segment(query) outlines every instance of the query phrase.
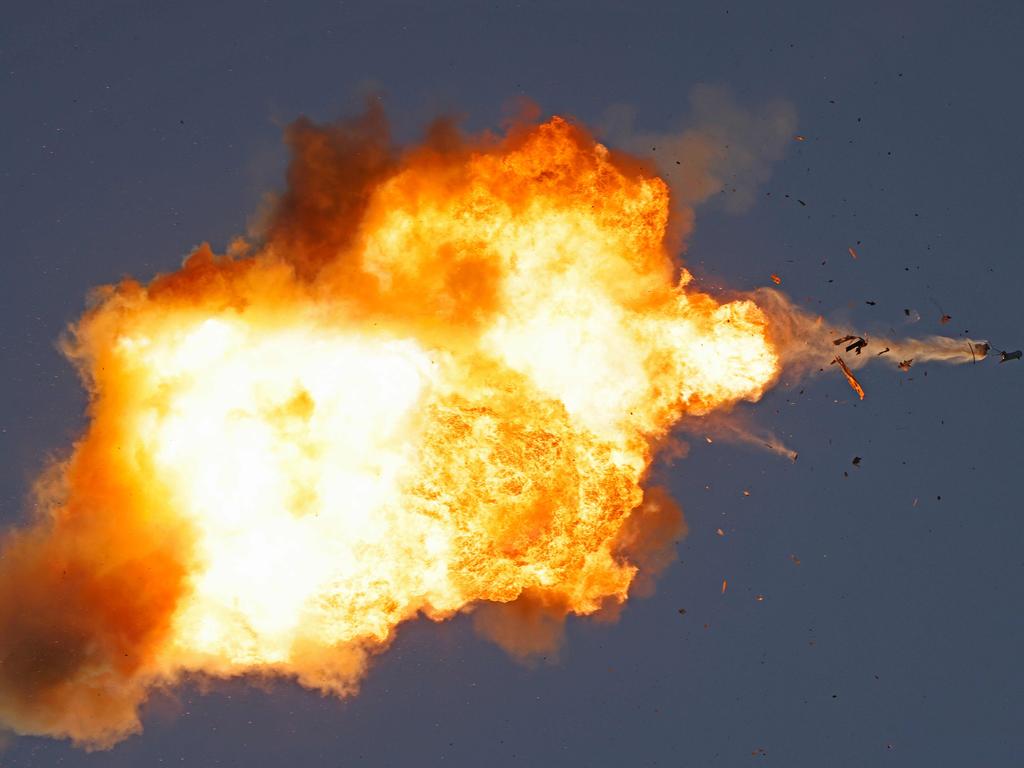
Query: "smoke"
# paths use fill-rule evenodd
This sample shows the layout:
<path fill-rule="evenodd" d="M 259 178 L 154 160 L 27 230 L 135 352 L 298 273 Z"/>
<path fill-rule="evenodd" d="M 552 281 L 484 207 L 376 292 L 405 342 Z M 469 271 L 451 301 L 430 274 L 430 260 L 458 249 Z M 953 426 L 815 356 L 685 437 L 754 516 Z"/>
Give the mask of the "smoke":
<path fill-rule="evenodd" d="M 3 541 L 0 568 L 0 720 L 22 734 L 62 734 L 91 747 L 106 747 L 139 729 L 136 709 L 144 698 L 158 649 L 167 635 L 172 612 L 182 593 L 189 535 L 167 509 L 159 488 L 124 482 L 131 458 L 118 451 L 119 431 L 128 427 L 115 418 L 96 421 L 76 447 L 72 460 L 55 467 L 36 485 L 33 526 L 8 533 Z"/>
<path fill-rule="evenodd" d="M 798 381 L 829 364 L 836 354 L 840 354 L 851 368 L 857 369 L 871 363 L 896 366 L 902 361 L 911 360 L 916 363 L 935 362 L 950 364 L 976 363 L 988 358 L 988 347 L 982 340 L 936 336 L 899 339 L 840 324 L 808 312 L 793 304 L 787 296 L 773 288 L 760 288 L 749 294 L 769 319 L 769 336 L 780 357 L 783 380 Z M 835 340 L 850 334 L 864 338 L 868 343 L 859 354 L 845 352 L 844 345 L 836 345 Z"/>
<path fill-rule="evenodd" d="M 975 363 L 987 358 L 988 352 L 985 342 L 968 338 L 958 339 L 936 336 L 929 336 L 921 339 L 894 339 L 883 337 L 873 337 L 871 341 L 876 355 L 882 348 L 889 347 L 892 360 L 912 360 L 916 362 L 939 362 L 947 364 L 956 364 Z M 862 361 L 854 359 L 855 364 L 862 364 L 868 362 L 868 357 Z"/>
<path fill-rule="evenodd" d="M 635 128 L 634 109 L 623 104 L 610 108 L 606 114 L 602 134 L 613 145 L 654 162 L 661 176 L 669 183 L 676 206 L 683 209 L 697 205 L 720 195 L 726 210 L 739 213 L 748 210 L 755 200 L 758 189 L 770 178 L 773 165 L 781 159 L 796 127 L 796 111 L 789 102 L 772 101 L 755 110 L 739 105 L 729 90 L 720 86 L 696 85 L 689 95 L 690 111 L 683 128 L 676 132 L 645 132 Z M 693 216 L 683 210 L 684 217 Z"/>
<path fill-rule="evenodd" d="M 618 539 L 617 548 L 619 555 L 636 566 L 637 575 L 630 587 L 630 595 L 647 596 L 653 594 L 655 580 L 674 560 L 676 543 L 687 535 L 688 529 L 681 509 L 665 488 L 658 486 L 645 488 L 643 501 L 627 519 Z"/>
<path fill-rule="evenodd" d="M 934 336 L 900 339 L 870 333 L 808 312 L 795 304 L 784 294 L 773 288 L 761 287 L 748 295 L 768 317 L 768 338 L 779 356 L 780 365 L 779 382 L 789 387 L 816 375 L 837 375 L 832 364 L 838 353 L 850 369 L 860 369 L 870 364 L 907 369 L 913 365 L 931 362 L 955 365 L 982 363 L 991 356 L 989 343 L 977 339 Z M 792 460 L 797 460 L 798 452 L 779 437 L 755 422 L 748 412 L 727 408 L 684 419 L 678 424 L 678 431 L 695 436 L 758 448 Z M 859 354 L 845 352 L 845 344 L 836 345 L 836 340 L 851 335 L 863 338 L 868 343 Z"/>
<path fill-rule="evenodd" d="M 712 441 L 729 442 L 766 450 L 776 455 L 793 460 L 797 458 L 797 451 L 790 447 L 779 437 L 763 427 L 754 423 L 749 415 L 734 410 L 730 412 L 715 412 L 704 416 L 683 420 L 679 428 L 693 435 L 701 436 Z"/>
<path fill-rule="evenodd" d="M 530 591 L 522 593 L 516 600 L 506 603 L 485 603 L 480 605 L 474 613 L 474 627 L 479 634 L 495 643 L 510 655 L 525 663 L 533 663 L 542 658 L 555 662 L 564 643 L 565 621 L 570 609 L 563 601 Z"/>
<path fill-rule="evenodd" d="M 267 238 L 294 267 L 300 277 L 312 279 L 323 266 L 336 260 L 338 255 L 348 249 L 358 232 L 358 224 L 364 213 L 370 192 L 394 167 L 395 155 L 386 118 L 379 101 L 371 100 L 364 116 L 320 127 L 301 117 L 287 129 L 285 138 L 293 157 L 287 173 L 287 189 L 273 213 Z"/>
<path fill-rule="evenodd" d="M 556 660 L 564 644 L 565 622 L 571 611 L 568 604 L 543 592 L 526 591 L 511 603 L 483 603 L 474 612 L 474 626 L 479 633 L 522 662 L 533 663 L 542 658 L 550 662 Z M 645 488 L 643 501 L 631 513 L 620 532 L 616 546 L 618 556 L 634 564 L 637 573 L 630 586 L 630 596 L 644 597 L 653 594 L 657 577 L 674 561 L 677 543 L 687 535 L 688 529 L 681 509 L 665 488 L 657 486 Z M 615 621 L 619 616 L 623 603 L 609 600 L 593 618 L 602 621 Z"/>

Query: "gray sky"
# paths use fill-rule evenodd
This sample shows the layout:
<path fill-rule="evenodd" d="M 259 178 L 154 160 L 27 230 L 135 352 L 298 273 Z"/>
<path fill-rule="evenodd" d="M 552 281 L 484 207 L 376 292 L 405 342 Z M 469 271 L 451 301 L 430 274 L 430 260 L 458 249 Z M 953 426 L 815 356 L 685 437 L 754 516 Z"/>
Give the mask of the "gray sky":
<path fill-rule="evenodd" d="M 1024 7 L 1011 3 L 716 4 L 638 3 L 304 3 L 66 3 L 8 2 L 0 36 L 0 227 L 6 248 L 0 292 L 0 516 L 16 522 L 32 475 L 82 429 L 83 393 L 53 343 L 95 284 L 174 269 L 190 247 L 205 239 L 220 248 L 247 226 L 266 192 L 280 188 L 286 158 L 279 131 L 299 113 L 326 120 L 346 113 L 370 87 L 383 90 L 399 136 L 408 139 L 437 111 L 457 111 L 470 129 L 498 126 L 515 96 L 528 96 L 543 109 L 598 124 L 614 103 L 632 106 L 637 130 L 663 134 L 684 125 L 691 88 L 699 82 L 727 86 L 750 109 L 779 98 L 793 105 L 804 142 L 793 142 L 745 212 L 714 198 L 701 206 L 686 260 L 706 288 L 754 289 L 776 272 L 794 301 L 869 330 L 972 335 L 1011 349 L 1024 345 L 1021 313 L 1022 103 Z M 143 733 L 107 753 L 87 754 L 48 739 L 15 739 L 0 757 L 2 766 L 523 765 L 813 766 L 1014 765 L 1021 763 L 1022 526 L 1018 517 L 1024 363 L 864 369 L 867 400 L 857 403 L 836 371 L 769 394 L 750 414 L 801 452 L 797 463 L 744 448 L 695 442 L 688 458 L 655 472 L 680 500 L 692 531 L 652 598 L 631 602 L 615 626 L 573 621 L 561 662 L 524 668 L 475 635 L 468 620 L 404 625 L 355 698 L 337 702 L 282 682 L 262 691 L 239 681 L 151 700 Z M 903 308 L 919 310 L 921 322 L 907 326 Z"/>

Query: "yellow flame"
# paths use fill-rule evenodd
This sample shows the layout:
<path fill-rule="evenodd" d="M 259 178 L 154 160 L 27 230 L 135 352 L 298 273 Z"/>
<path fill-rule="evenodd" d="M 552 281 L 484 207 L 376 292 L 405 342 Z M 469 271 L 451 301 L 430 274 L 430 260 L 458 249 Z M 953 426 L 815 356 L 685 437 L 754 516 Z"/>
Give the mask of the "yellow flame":
<path fill-rule="evenodd" d="M 779 368 L 762 313 L 750 300 L 722 304 L 689 288 L 690 274 L 676 270 L 664 245 L 670 199 L 664 182 L 615 162 L 609 151 L 558 117 L 517 139 L 450 157 L 415 152 L 372 190 L 349 250 L 327 260 L 313 281 L 296 274 L 284 244 L 271 242 L 257 255 L 240 260 L 199 253 L 182 271 L 147 288 L 127 284 L 114 290 L 77 327 L 77 352 L 94 385 L 92 441 L 113 435 L 134 482 L 159 491 L 193 541 L 185 559 L 186 582 L 157 655 L 162 673 L 195 668 L 219 674 L 266 670 L 297 674 L 305 684 L 346 692 L 360 675 L 359 652 L 386 644 L 398 624 L 420 612 L 438 620 L 482 601 L 510 602 L 525 593 L 543 594 L 572 613 L 587 614 L 624 600 L 638 568 L 617 550 L 625 523 L 643 499 L 642 484 L 656 444 L 680 417 L 759 397 Z"/>

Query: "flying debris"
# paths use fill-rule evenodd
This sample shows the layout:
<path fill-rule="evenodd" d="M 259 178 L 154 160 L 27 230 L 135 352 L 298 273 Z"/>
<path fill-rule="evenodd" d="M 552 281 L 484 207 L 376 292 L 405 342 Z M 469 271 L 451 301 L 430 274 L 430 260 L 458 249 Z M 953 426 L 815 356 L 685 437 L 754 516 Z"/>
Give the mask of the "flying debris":
<path fill-rule="evenodd" d="M 898 365 L 899 369 L 903 371 L 909 371 L 913 363 L 913 358 L 901 361 Z"/>
<path fill-rule="evenodd" d="M 933 297 L 931 301 L 940 312 L 940 324 L 944 325 L 948 323 L 952 320 L 952 316 L 945 311 Z"/>
<path fill-rule="evenodd" d="M 856 351 L 856 354 L 860 355 L 863 348 L 869 343 L 865 338 L 858 336 L 848 335 L 838 339 L 834 340 L 833 344 L 837 346 L 847 342 L 851 342 L 845 348 L 845 352 Z"/>
<path fill-rule="evenodd" d="M 886 347 L 886 348 L 876 354 L 876 356 L 881 356 L 889 352 L 890 351 L 890 347 Z"/>
<path fill-rule="evenodd" d="M 851 388 L 858 394 L 862 401 L 865 397 L 865 393 L 862 387 L 846 363 L 839 355 L 835 355 L 833 363 L 838 363 Z"/>
<path fill-rule="evenodd" d="M 858 259 L 858 255 L 853 247 L 849 247 L 848 250 L 851 256 L 854 260 Z"/>
<path fill-rule="evenodd" d="M 1012 352 L 1002 351 L 1000 353 L 1000 364 L 1011 360 L 1020 360 L 1022 357 L 1022 350 L 1017 350 Z"/>
<path fill-rule="evenodd" d="M 777 285 L 781 284 L 781 279 L 777 274 L 773 273 L 770 276 L 770 277 L 773 283 Z"/>

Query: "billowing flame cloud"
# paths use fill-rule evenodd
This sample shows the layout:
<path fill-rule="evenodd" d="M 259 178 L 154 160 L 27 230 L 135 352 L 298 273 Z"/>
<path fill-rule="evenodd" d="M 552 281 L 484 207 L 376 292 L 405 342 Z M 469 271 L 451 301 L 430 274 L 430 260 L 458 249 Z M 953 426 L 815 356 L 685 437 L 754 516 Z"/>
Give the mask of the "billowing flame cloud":
<path fill-rule="evenodd" d="M 657 447 L 678 419 L 758 398 L 777 375 L 780 360 L 759 307 L 748 299 L 722 304 L 692 289 L 663 244 L 670 208 L 668 187 L 638 162 L 615 154 L 565 119 L 517 128 L 504 137 L 463 138 L 440 122 L 420 147 L 394 150 L 378 110 L 353 122 L 324 128 L 300 121 L 289 132 L 294 155 L 288 185 L 258 246 L 237 242 L 226 256 L 200 246 L 177 273 L 103 288 L 64 342 L 90 393 L 90 425 L 67 458 L 38 482 L 33 524 L 7 535 L 0 564 L 0 718 L 19 732 L 69 737 L 84 746 L 104 747 L 139 729 L 137 710 L 150 688 L 187 675 L 281 674 L 339 696 L 355 691 L 370 654 L 386 647 L 400 623 L 421 614 L 437 621 L 478 607 L 477 627 L 514 653 L 526 655 L 557 646 L 561 617 L 614 611 L 642 581 L 637 574 L 660 569 L 682 529 L 681 514 L 664 492 L 643 485 Z"/>

